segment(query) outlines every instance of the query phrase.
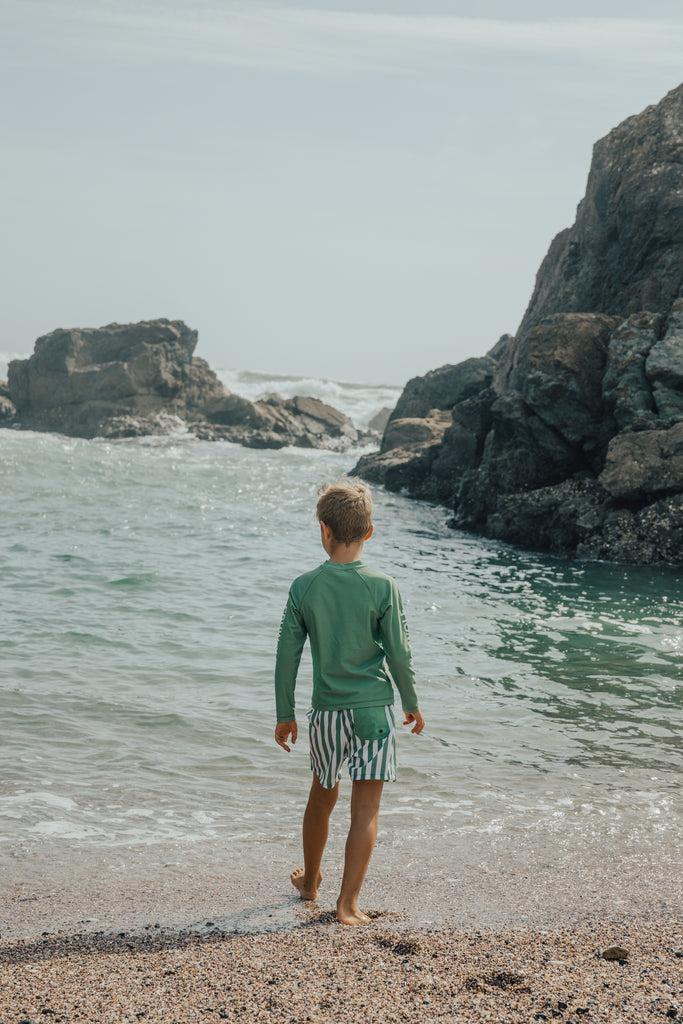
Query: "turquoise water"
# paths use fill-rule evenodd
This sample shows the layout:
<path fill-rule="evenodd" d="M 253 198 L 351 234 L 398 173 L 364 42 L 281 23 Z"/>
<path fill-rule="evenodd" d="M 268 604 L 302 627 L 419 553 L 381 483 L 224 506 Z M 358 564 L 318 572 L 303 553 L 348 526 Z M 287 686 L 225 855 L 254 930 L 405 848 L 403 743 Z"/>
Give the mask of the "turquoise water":
<path fill-rule="evenodd" d="M 323 560 L 313 511 L 318 485 L 350 469 L 356 454 L 288 450 L 270 452 L 196 441 L 189 436 L 105 442 L 2 430 L 0 434 L 0 491 L 2 498 L 0 698 L 3 726 L 0 780 L 0 866 L 7 873 L 18 860 L 48 863 L 69 851 L 227 843 L 235 856 L 282 842 L 286 821 L 298 816 L 308 777 L 305 737 L 290 758 L 273 744 L 272 664 L 279 622 L 290 579 Z M 397 577 L 404 595 L 427 729 L 422 737 L 399 736 L 400 779 L 383 811 L 383 829 L 448 856 L 449 844 L 472 835 L 561 835 L 563 843 L 593 841 L 676 847 L 683 820 L 680 780 L 683 763 L 683 626 L 680 570 L 560 562 L 449 530 L 447 511 L 376 490 L 375 535 L 366 547 L 366 560 Z M 355 419 L 385 403 L 384 392 L 354 386 Z M 310 690 L 310 663 L 304 657 L 300 686 L 302 713 Z"/>

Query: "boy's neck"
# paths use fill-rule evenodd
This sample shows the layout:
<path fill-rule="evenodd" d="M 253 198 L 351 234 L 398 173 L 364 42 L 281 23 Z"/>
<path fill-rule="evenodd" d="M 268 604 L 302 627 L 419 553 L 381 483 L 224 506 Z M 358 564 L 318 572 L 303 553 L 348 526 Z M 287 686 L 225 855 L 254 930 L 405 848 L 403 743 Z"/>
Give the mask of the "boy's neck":
<path fill-rule="evenodd" d="M 348 544 L 337 541 L 330 527 L 322 521 L 320 522 L 321 540 L 323 547 L 328 556 L 330 562 L 337 564 L 348 564 L 361 559 L 364 542 L 372 536 L 373 526 L 371 525 L 366 535 L 359 540 L 352 541 Z"/>
<path fill-rule="evenodd" d="M 329 555 L 329 561 L 338 564 L 347 564 L 361 560 L 364 541 L 354 542 L 348 545 L 340 543 L 332 546 Z"/>

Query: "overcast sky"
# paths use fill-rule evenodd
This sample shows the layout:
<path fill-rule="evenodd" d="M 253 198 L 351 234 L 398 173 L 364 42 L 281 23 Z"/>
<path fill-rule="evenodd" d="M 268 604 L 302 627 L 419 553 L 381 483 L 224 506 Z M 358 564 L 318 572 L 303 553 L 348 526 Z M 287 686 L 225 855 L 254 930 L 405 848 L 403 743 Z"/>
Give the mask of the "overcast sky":
<path fill-rule="evenodd" d="M 683 80 L 683 6 L 678 2 L 489 0 L 291 0 L 0 0 L 0 109 L 2 113 L 1 350 L 28 355 L 37 336 L 58 327 L 91 326 L 162 316 L 182 319 L 199 331 L 198 353 L 213 365 L 396 384 L 448 362 L 483 354 L 503 332 L 515 332 L 530 296 L 536 271 L 555 233 L 572 223 L 585 186 L 593 143 L 624 118 L 655 102 Z"/>

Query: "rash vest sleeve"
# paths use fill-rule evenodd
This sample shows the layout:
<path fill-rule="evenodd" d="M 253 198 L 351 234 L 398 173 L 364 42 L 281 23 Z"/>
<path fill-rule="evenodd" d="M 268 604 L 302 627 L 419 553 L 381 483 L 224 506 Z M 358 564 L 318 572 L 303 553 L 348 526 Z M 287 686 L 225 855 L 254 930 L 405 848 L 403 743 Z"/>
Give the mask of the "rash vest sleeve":
<path fill-rule="evenodd" d="M 380 619 L 380 638 L 385 651 L 387 666 L 401 697 L 404 712 L 415 713 L 419 707 L 415 685 L 415 678 L 406 619 L 399 590 L 396 584 L 392 581 L 390 599 Z"/>
<path fill-rule="evenodd" d="M 296 678 L 301 656 L 307 635 L 307 630 L 300 611 L 291 590 L 288 599 L 281 622 L 277 648 L 275 675 L 276 712 L 278 722 L 288 722 L 295 720 L 295 692 Z"/>

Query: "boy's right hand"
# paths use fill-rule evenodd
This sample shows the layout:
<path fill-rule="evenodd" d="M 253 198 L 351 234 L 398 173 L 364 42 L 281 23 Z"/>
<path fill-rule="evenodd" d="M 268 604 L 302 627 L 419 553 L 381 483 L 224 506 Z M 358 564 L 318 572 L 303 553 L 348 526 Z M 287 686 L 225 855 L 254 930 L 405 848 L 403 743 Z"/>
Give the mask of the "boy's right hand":
<path fill-rule="evenodd" d="M 290 748 L 287 741 L 290 736 L 292 745 L 296 743 L 298 732 L 298 728 L 296 720 L 291 720 L 293 721 L 277 723 L 275 731 L 275 742 L 288 752 L 290 752 Z"/>
<path fill-rule="evenodd" d="M 410 731 L 414 734 L 418 734 L 421 733 L 425 726 L 425 720 L 419 708 L 418 711 L 414 713 L 409 713 L 404 711 L 405 719 L 403 725 L 413 722 L 415 723 L 413 727 Z"/>

